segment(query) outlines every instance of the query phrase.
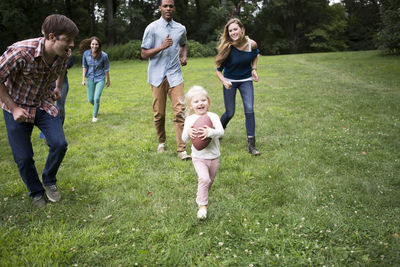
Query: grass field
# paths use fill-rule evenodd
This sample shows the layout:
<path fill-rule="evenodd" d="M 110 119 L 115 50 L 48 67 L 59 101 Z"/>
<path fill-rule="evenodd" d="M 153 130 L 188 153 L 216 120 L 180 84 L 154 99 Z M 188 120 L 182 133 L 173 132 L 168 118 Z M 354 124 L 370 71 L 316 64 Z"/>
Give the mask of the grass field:
<path fill-rule="evenodd" d="M 80 266 L 303 266 L 400 266 L 400 57 L 381 56 L 377 51 L 362 52 L 328 53 L 260 57 L 258 68 L 260 82 L 255 84 L 255 107 L 257 147 L 263 155 L 254 158 L 247 153 L 247 144 L 241 100 L 237 95 L 237 112 L 225 132 L 221 145 L 220 168 L 210 194 L 207 220 L 199 221 L 196 217 L 197 207 L 195 201 L 197 179 L 191 162 L 183 162 L 176 159 L 175 138 L 170 105 L 167 112 L 167 153 L 156 154 L 157 144 L 152 119 L 151 92 L 147 83 L 147 61 L 111 62 L 111 87 L 104 90 L 97 124 L 91 122 L 92 106 L 87 102 L 86 89 L 81 84 L 81 70 L 79 61 L 69 72 L 70 88 L 66 106 L 65 132 L 70 148 L 57 175 L 63 200 L 42 210 L 33 210 L 26 189 L 19 175 L 10 150 L 1 112 L 0 119 L 0 266 L 46 266 L 57 265 Z M 221 115 L 224 111 L 221 85 L 215 75 L 212 58 L 190 59 L 183 70 L 186 90 L 194 84 L 205 86 L 212 99 L 211 111 Z M 35 129 L 32 137 L 38 171 L 42 172 L 47 154 L 47 146 L 38 138 L 39 132 Z"/>

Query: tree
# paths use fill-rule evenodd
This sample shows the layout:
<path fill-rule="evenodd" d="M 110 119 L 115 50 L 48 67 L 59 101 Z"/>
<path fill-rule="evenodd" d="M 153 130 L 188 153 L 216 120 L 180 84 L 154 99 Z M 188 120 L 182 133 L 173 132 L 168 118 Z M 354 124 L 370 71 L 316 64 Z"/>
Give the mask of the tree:
<path fill-rule="evenodd" d="M 48 15 L 52 13 L 65 13 L 64 4 L 62 0 L 55 0 L 49 2 L 45 0 L 15 0 L 13 1 L 0 1 L 0 27 L 1 31 L 0 46 L 1 51 L 5 51 L 6 47 L 17 41 L 41 36 L 41 24 Z"/>
<path fill-rule="evenodd" d="M 348 44 L 351 50 L 366 50 L 375 48 L 374 37 L 377 32 L 379 28 L 380 19 L 379 15 L 380 1 L 376 0 L 342 0 L 346 8 L 348 16 L 348 23 L 346 34 L 348 37 Z"/>
<path fill-rule="evenodd" d="M 256 28 L 251 32 L 257 42 L 259 42 L 262 52 L 270 54 L 291 53 L 305 52 L 309 50 L 309 40 L 306 35 L 311 33 L 321 25 L 325 20 L 328 8 L 328 0 L 315 0 L 311 1 L 303 0 L 265 0 L 262 10 L 257 16 L 255 22 Z"/>
<path fill-rule="evenodd" d="M 348 47 L 346 44 L 347 39 L 345 35 L 345 31 L 347 26 L 346 14 L 346 10 L 344 6 L 340 4 L 335 4 L 328 7 L 325 19 L 327 19 L 310 33 L 306 35 L 310 43 L 310 48 L 314 51 L 342 51 L 347 49 Z"/>
<path fill-rule="evenodd" d="M 390 53 L 394 53 L 400 56 L 400 0 L 388 0 L 384 1 L 380 12 L 382 21 L 382 27 L 378 34 L 378 38 L 377 43 L 380 49 L 386 51 Z"/>

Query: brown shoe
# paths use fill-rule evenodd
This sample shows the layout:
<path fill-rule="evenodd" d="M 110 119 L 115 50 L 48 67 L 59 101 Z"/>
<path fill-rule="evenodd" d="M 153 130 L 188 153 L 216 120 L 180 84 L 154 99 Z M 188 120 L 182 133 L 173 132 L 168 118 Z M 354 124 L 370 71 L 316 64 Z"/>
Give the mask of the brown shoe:
<path fill-rule="evenodd" d="M 180 158 L 182 160 L 190 160 L 191 158 L 191 156 L 186 153 L 188 152 L 184 151 L 181 151 L 183 152 L 178 152 L 178 158 Z"/>

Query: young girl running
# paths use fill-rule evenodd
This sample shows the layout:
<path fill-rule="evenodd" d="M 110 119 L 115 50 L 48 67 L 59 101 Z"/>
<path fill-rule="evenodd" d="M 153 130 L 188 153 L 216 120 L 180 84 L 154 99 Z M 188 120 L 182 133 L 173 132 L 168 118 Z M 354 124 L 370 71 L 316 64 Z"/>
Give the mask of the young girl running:
<path fill-rule="evenodd" d="M 191 138 L 195 138 L 196 135 L 203 139 L 208 137 L 212 139 L 207 147 L 199 151 L 192 144 L 192 161 L 198 177 L 198 185 L 196 201 L 199 207 L 197 215 L 198 219 L 205 219 L 207 215 L 208 194 L 217 172 L 219 161 L 220 151 L 219 138 L 223 136 L 224 131 L 218 115 L 208 111 L 211 103 L 211 101 L 205 89 L 200 86 L 192 86 L 185 96 L 186 112 L 188 116 L 185 120 L 182 136 L 182 140 L 187 143 Z M 208 115 L 212 122 L 213 128 L 206 126 L 196 130 L 193 126 L 196 120 L 203 115 Z"/>

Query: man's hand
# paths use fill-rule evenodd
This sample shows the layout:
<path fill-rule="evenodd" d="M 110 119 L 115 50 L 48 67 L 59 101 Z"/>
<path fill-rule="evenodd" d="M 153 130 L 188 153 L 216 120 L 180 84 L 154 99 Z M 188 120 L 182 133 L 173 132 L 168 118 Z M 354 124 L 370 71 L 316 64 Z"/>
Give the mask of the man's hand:
<path fill-rule="evenodd" d="M 180 63 L 182 66 L 186 66 L 187 64 L 187 58 L 185 57 L 181 57 L 180 59 Z"/>
<path fill-rule="evenodd" d="M 61 98 L 61 89 L 56 87 L 53 91 L 52 95 L 52 99 L 55 101 Z"/>
<path fill-rule="evenodd" d="M 162 45 L 162 48 L 163 50 L 168 48 L 173 45 L 173 41 L 169 36 L 169 34 L 168 34 Z"/>
<path fill-rule="evenodd" d="M 12 111 L 12 113 L 13 117 L 16 122 L 24 122 L 28 117 L 29 119 L 30 115 L 25 109 L 19 107 L 15 107 Z"/>

